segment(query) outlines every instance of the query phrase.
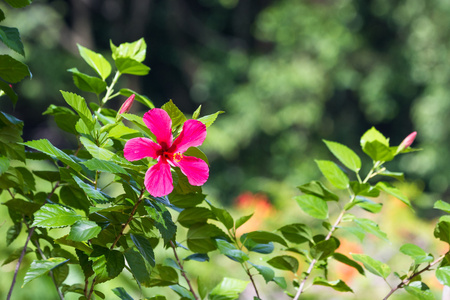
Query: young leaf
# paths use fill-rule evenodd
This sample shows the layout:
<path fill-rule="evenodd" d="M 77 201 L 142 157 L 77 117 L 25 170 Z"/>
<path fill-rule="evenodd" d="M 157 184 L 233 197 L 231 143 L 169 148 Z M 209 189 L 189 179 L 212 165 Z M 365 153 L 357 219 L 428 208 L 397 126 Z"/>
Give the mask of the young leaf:
<path fill-rule="evenodd" d="M 404 254 L 409 256 L 413 259 L 415 264 L 419 264 L 423 263 L 432 262 L 434 257 L 427 253 L 422 249 L 420 247 L 413 244 L 408 243 L 401 246 L 400 251 Z"/>
<path fill-rule="evenodd" d="M 450 244 L 450 222 L 444 221 L 440 221 L 436 226 L 434 232 L 434 236 L 442 241 L 447 243 Z"/>
<path fill-rule="evenodd" d="M 315 279 L 314 277 L 313 285 L 318 285 L 330 287 L 337 291 L 342 292 L 352 292 L 353 294 L 353 291 L 346 283 L 341 280 L 332 281 L 328 281 L 324 278 L 320 277 L 316 277 Z"/>
<path fill-rule="evenodd" d="M 294 257 L 287 255 L 283 255 L 281 256 L 277 256 L 267 261 L 268 264 L 277 269 L 290 271 L 295 274 L 298 270 L 299 264 L 298 260 Z"/>
<path fill-rule="evenodd" d="M 102 148 L 98 146 L 90 140 L 89 139 L 82 136 L 81 138 L 80 136 L 80 140 L 83 145 L 93 157 L 98 159 L 99 160 L 108 161 L 112 159 L 112 158 L 116 156 L 116 154 L 109 150 Z"/>
<path fill-rule="evenodd" d="M 376 188 L 389 194 L 395 197 L 400 200 L 411 208 L 413 208 L 412 207 L 409 200 L 407 196 L 406 196 L 398 189 L 385 182 L 378 182 L 375 187 Z"/>
<path fill-rule="evenodd" d="M 366 232 L 374 235 L 381 239 L 385 240 L 386 242 L 390 242 L 389 241 L 386 234 L 379 228 L 378 224 L 371 220 L 364 218 L 354 218 L 353 220 L 358 226 L 360 228 Z"/>
<path fill-rule="evenodd" d="M 422 282 L 418 281 L 414 281 L 405 286 L 405 290 L 410 294 L 413 295 L 416 299 L 423 300 L 435 300 L 435 298 L 432 292 L 426 284 Z"/>
<path fill-rule="evenodd" d="M 199 118 L 198 121 L 202 122 L 207 128 L 213 124 L 217 118 L 219 114 L 221 114 L 225 112 L 223 111 L 218 111 L 218 112 Z"/>
<path fill-rule="evenodd" d="M 327 219 L 328 217 L 328 207 L 326 201 L 321 198 L 311 195 L 301 195 L 294 198 L 297 202 L 301 209 L 306 213 L 315 218 L 320 219 Z"/>
<path fill-rule="evenodd" d="M 349 180 L 347 175 L 333 162 L 325 160 L 316 160 L 316 162 L 319 168 L 322 173 L 332 185 L 339 189 L 344 189 L 348 188 L 349 184 Z"/>
<path fill-rule="evenodd" d="M 144 39 L 143 38 L 131 43 L 123 43 L 116 47 L 110 40 L 110 45 L 112 52 L 112 56 L 115 61 L 118 58 L 130 58 L 135 60 L 139 62 L 143 62 L 146 56 L 146 52 L 147 46 Z"/>
<path fill-rule="evenodd" d="M 61 93 L 66 102 L 75 110 L 89 130 L 93 130 L 95 125 L 95 120 L 93 116 L 92 117 L 92 113 L 89 109 L 84 98 L 76 94 L 68 92 L 62 91 L 61 92 Z"/>
<path fill-rule="evenodd" d="M 319 241 L 313 246 L 311 248 L 311 256 L 316 259 L 319 260 L 323 260 L 332 255 L 337 248 L 339 247 L 340 243 L 336 238 L 330 238 L 332 239 Z"/>
<path fill-rule="evenodd" d="M 133 242 L 143 257 L 149 262 L 151 266 L 155 267 L 155 256 L 152 248 L 148 239 L 143 236 L 138 235 L 130 234 L 130 236 Z"/>
<path fill-rule="evenodd" d="M 8 55 L 0 55 L 0 77 L 6 81 L 10 83 L 15 83 L 19 82 L 24 78 L 28 76 L 31 77 L 31 73 L 29 70 L 28 66 L 21 62 L 15 59 Z"/>
<path fill-rule="evenodd" d="M 339 161 L 351 170 L 357 173 L 360 170 L 361 166 L 361 160 L 352 150 L 346 146 L 339 143 L 325 140 L 324 141 L 328 148 Z"/>
<path fill-rule="evenodd" d="M 111 74 L 111 66 L 107 60 L 100 54 L 93 51 L 82 46 L 78 44 L 77 44 L 81 57 L 85 60 L 87 64 L 93 68 L 100 77 L 104 80 Z"/>
<path fill-rule="evenodd" d="M 225 277 L 210 293 L 208 299 L 211 300 L 233 300 L 239 298 L 239 294 L 243 292 L 247 286 L 249 282 L 248 281 L 244 281 L 237 279 L 229 278 Z"/>
<path fill-rule="evenodd" d="M 435 273 L 436 277 L 441 284 L 448 286 L 450 286 L 450 266 L 444 266 L 438 268 Z"/>
<path fill-rule="evenodd" d="M 441 200 L 439 200 L 435 202 L 433 208 L 438 209 L 450 214 L 450 204 Z"/>
<path fill-rule="evenodd" d="M 240 217 L 240 218 L 236 220 L 235 227 L 235 229 L 237 229 L 244 224 L 252 217 L 254 213 L 251 214 L 246 216 Z"/>
<path fill-rule="evenodd" d="M 123 88 L 124 89 L 120 89 L 119 94 L 124 96 L 129 97 L 133 94 L 135 95 L 135 100 L 136 100 L 147 106 L 147 107 L 151 109 L 155 107 L 151 100 L 149 99 L 145 96 L 138 93 L 134 91 L 129 89 Z"/>
<path fill-rule="evenodd" d="M 355 261 L 340 253 L 335 252 L 335 253 L 332 254 L 333 258 L 342 263 L 354 268 L 355 269 L 362 275 L 365 275 L 364 269 L 361 266 L 361 265 L 356 262 Z"/>
<path fill-rule="evenodd" d="M 225 255 L 229 258 L 240 263 L 243 263 L 249 259 L 248 255 L 242 251 L 238 249 L 232 244 L 224 240 L 218 239 L 216 240 L 217 246 L 217 247 L 221 253 Z"/>
<path fill-rule="evenodd" d="M 310 229 L 307 225 L 303 224 L 290 224 L 277 229 L 283 234 L 284 238 L 293 243 L 300 244 L 309 241 L 313 242 L 312 233 Z"/>
<path fill-rule="evenodd" d="M 356 181 L 350 181 L 350 186 L 352 190 L 355 195 L 370 197 L 378 197 L 380 192 L 379 190 L 374 187 L 373 187 L 368 183 L 360 183 Z"/>
<path fill-rule="evenodd" d="M 354 204 L 362 208 L 367 211 L 371 212 L 372 213 L 377 213 L 381 211 L 383 204 L 381 203 L 377 203 L 368 199 L 358 196 L 357 196 L 355 202 L 354 200 Z"/>
<path fill-rule="evenodd" d="M 172 121 L 172 127 L 175 128 L 182 125 L 187 119 L 184 115 L 179 109 L 173 102 L 171 99 L 170 101 L 164 104 L 161 108 L 165 110 L 168 114 L 170 117 Z"/>
<path fill-rule="evenodd" d="M 32 262 L 24 278 L 24 281 L 22 287 L 24 286 L 31 281 L 46 274 L 53 269 L 67 262 L 68 260 L 64 258 L 58 257 L 53 257 L 55 258 L 50 258 L 46 260 L 36 260 Z"/>
<path fill-rule="evenodd" d="M 82 219 L 82 217 L 72 210 L 63 206 L 55 204 L 44 204 L 34 215 L 34 221 L 32 225 L 38 227 L 51 228 L 69 226 L 73 224 L 77 221 Z"/>
<path fill-rule="evenodd" d="M 23 56 L 25 56 L 24 48 L 22 43 L 18 29 L 4 26 L 0 26 L 0 40 L 8 47 Z"/>
<path fill-rule="evenodd" d="M 137 61 L 130 58 L 118 58 L 116 59 L 115 60 L 115 64 L 119 72 L 123 74 L 128 74 L 142 76 L 146 75 L 149 73 L 150 69 L 149 67 Z"/>
<path fill-rule="evenodd" d="M 68 236 L 68 239 L 80 242 L 89 240 L 96 237 L 100 232 L 101 231 L 101 227 L 96 224 L 95 222 L 84 220 L 79 220 L 72 225 L 71 228 L 70 232 Z"/>
<path fill-rule="evenodd" d="M 67 71 L 72 72 L 72 76 L 74 83 L 80 90 L 94 93 L 98 95 L 105 91 L 107 86 L 106 82 L 97 77 L 90 76 L 86 74 L 82 73 L 76 68 L 72 68 Z"/>
<path fill-rule="evenodd" d="M 361 138 L 360 142 L 361 146 L 365 147 L 364 146 L 367 142 L 371 142 L 376 141 L 388 147 L 389 147 L 389 142 L 387 138 L 377 130 L 373 127 L 372 128 L 365 132 Z"/>
<path fill-rule="evenodd" d="M 96 158 L 95 158 L 82 162 L 89 170 L 93 171 L 97 171 L 110 173 L 115 174 L 128 174 L 126 170 L 119 165 L 114 163 L 110 161 L 100 160 Z"/>
<path fill-rule="evenodd" d="M 317 181 L 312 181 L 308 183 L 298 187 L 300 191 L 304 192 L 302 193 L 313 195 L 323 199 L 326 201 L 338 201 L 339 197 L 324 186 L 321 182 Z"/>
<path fill-rule="evenodd" d="M 24 144 L 29 147 L 44 153 L 54 158 L 56 158 L 60 160 L 77 171 L 81 171 L 81 166 L 76 163 L 71 157 L 59 149 L 52 145 L 49 141 L 45 139 L 40 139 L 42 140 L 37 140 L 25 142 Z"/>
<path fill-rule="evenodd" d="M 374 259 L 367 255 L 361 254 L 352 254 L 353 259 L 354 259 L 359 262 L 363 263 L 365 269 L 372 273 L 385 279 L 388 277 L 391 272 L 391 270 L 389 266 L 379 261 Z"/>

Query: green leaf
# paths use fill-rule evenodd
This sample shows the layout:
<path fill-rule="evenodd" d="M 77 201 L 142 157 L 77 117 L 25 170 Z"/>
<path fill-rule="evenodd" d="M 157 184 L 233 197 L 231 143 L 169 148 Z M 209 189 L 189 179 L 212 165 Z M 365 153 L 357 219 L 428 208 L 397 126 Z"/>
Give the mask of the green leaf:
<path fill-rule="evenodd" d="M 209 166 L 209 162 L 207 157 L 199 148 L 195 147 L 189 147 L 183 154 L 183 155 L 196 157 L 201 159 L 207 163 Z"/>
<path fill-rule="evenodd" d="M 221 114 L 225 112 L 223 111 L 218 111 L 218 112 L 199 118 L 198 121 L 202 122 L 206 127 L 207 128 L 213 124 L 217 118 L 219 114 Z"/>
<path fill-rule="evenodd" d="M 316 259 L 319 260 L 324 260 L 333 254 L 340 244 L 338 239 L 332 238 L 331 239 L 318 242 L 313 246 L 311 248 L 311 256 Z"/>
<path fill-rule="evenodd" d="M 211 224 L 197 224 L 190 227 L 187 236 L 187 244 L 189 249 L 194 252 L 201 253 L 206 253 L 215 250 L 217 247 L 215 242 L 212 238 L 222 237 L 226 237 L 226 234 L 216 226 Z"/>
<path fill-rule="evenodd" d="M 224 240 L 218 239 L 216 241 L 218 250 L 223 254 L 230 258 L 231 259 L 240 263 L 243 263 L 249 259 L 248 255 L 244 252 L 238 249 L 232 244 Z"/>
<path fill-rule="evenodd" d="M 121 299 L 124 300 L 134 300 L 125 290 L 125 289 L 121 287 L 117 287 L 117 288 L 112 289 L 113 293 Z"/>
<path fill-rule="evenodd" d="M 68 239 L 75 241 L 81 242 L 83 241 L 87 241 L 93 238 L 97 237 L 101 230 L 101 227 L 96 224 L 95 222 L 84 220 L 79 220 L 72 225 L 71 228 L 70 232 L 68 236 Z"/>
<path fill-rule="evenodd" d="M 107 203 L 111 201 L 111 197 L 103 192 L 99 189 L 97 187 L 97 189 L 93 186 L 82 181 L 81 179 L 74 175 L 72 175 L 72 177 L 80 188 L 84 191 L 87 197 L 91 200 L 97 203 Z"/>
<path fill-rule="evenodd" d="M 37 203 L 26 201 L 21 199 L 15 198 L 3 203 L 1 203 L 5 205 L 10 209 L 21 214 L 23 214 L 31 217 L 35 212 L 41 208 L 41 205 Z"/>
<path fill-rule="evenodd" d="M 435 202 L 433 208 L 438 209 L 450 214 L 450 204 L 441 200 L 439 200 Z"/>
<path fill-rule="evenodd" d="M 377 213 L 381 211 L 383 204 L 381 203 L 377 203 L 368 199 L 361 197 L 357 196 L 356 201 L 355 199 L 354 204 L 362 208 L 367 211 L 371 212 L 372 213 Z"/>
<path fill-rule="evenodd" d="M 21 8 L 31 4 L 32 0 L 5 0 L 5 2 L 9 4 L 11 6 L 15 8 Z"/>
<path fill-rule="evenodd" d="M 373 161 L 381 161 L 385 162 L 390 161 L 394 158 L 395 154 L 395 150 L 377 141 L 371 141 L 373 142 L 368 142 L 364 145 L 363 150 Z"/>
<path fill-rule="evenodd" d="M 99 159 L 97 160 L 108 161 L 112 159 L 112 158 L 116 156 L 116 154 L 109 150 L 102 148 L 98 146 L 90 140 L 89 139 L 82 136 L 81 138 L 80 136 L 80 140 L 83 145 L 93 157 Z"/>
<path fill-rule="evenodd" d="M 313 242 L 312 232 L 308 226 L 304 224 L 296 223 L 298 224 L 291 224 L 284 226 L 279 229 L 278 229 L 282 234 L 284 238 L 293 243 L 300 244 L 308 241 Z"/>
<path fill-rule="evenodd" d="M 361 146 L 365 147 L 364 146 L 367 142 L 371 142 L 376 141 L 388 147 L 389 147 L 389 142 L 387 138 L 377 130 L 373 127 L 372 128 L 365 132 L 361 138 L 360 142 Z"/>
<path fill-rule="evenodd" d="M 208 297 L 209 300 L 233 300 L 239 298 L 239 294 L 243 292 L 247 286 L 249 282 L 237 279 L 225 277 L 211 292 Z"/>
<path fill-rule="evenodd" d="M 337 291 L 342 292 L 352 292 L 353 294 L 353 291 L 346 283 L 341 280 L 332 281 L 328 281 L 324 278 L 320 277 L 315 277 L 313 283 L 313 285 L 318 285 L 330 287 Z"/>
<path fill-rule="evenodd" d="M 21 255 L 23 250 L 23 247 L 22 247 L 15 250 L 3 261 L 2 266 L 12 262 L 17 259 L 20 258 Z M 33 251 L 34 250 L 28 247 L 27 248 L 25 251 L 25 255 Z"/>
<path fill-rule="evenodd" d="M 10 99 L 13 104 L 14 108 L 18 100 L 18 96 L 8 83 L 5 82 L 0 80 L 0 88 Z"/>
<path fill-rule="evenodd" d="M 352 190 L 355 195 L 370 197 L 378 197 L 380 192 L 379 190 L 374 187 L 373 187 L 368 183 L 360 183 L 356 181 L 350 181 L 350 186 Z"/>
<path fill-rule="evenodd" d="M 114 250 L 110 250 L 105 248 L 103 255 L 93 256 L 98 254 L 92 253 L 90 259 L 93 262 L 92 267 L 96 275 L 96 282 L 101 283 L 107 281 L 116 277 L 120 274 L 125 266 L 124 257 L 120 251 Z"/>
<path fill-rule="evenodd" d="M 147 107 L 151 109 L 155 107 L 152 101 L 145 96 L 138 93 L 130 89 L 122 88 L 124 89 L 120 89 L 119 94 L 124 96 L 129 97 L 133 94 L 135 95 L 135 100 L 136 100 L 147 106 Z"/>
<path fill-rule="evenodd" d="M 246 235 L 241 236 L 241 241 L 245 240 L 246 239 L 250 239 L 257 243 L 267 244 L 267 243 L 271 242 L 275 242 L 280 244 L 286 247 L 288 247 L 287 243 L 286 242 L 283 238 L 276 234 L 271 232 L 265 231 L 254 231 L 250 232 L 245 234 Z"/>
<path fill-rule="evenodd" d="M 427 263 L 433 261 L 433 256 L 427 253 L 422 249 L 420 247 L 413 244 L 408 243 L 401 246 L 400 251 L 404 254 L 409 256 L 413 259 L 415 264 Z"/>
<path fill-rule="evenodd" d="M 182 211 L 179 215 L 177 221 L 183 226 L 187 228 L 188 228 L 192 225 L 198 223 L 205 223 L 209 219 L 215 219 L 215 217 L 211 210 L 208 209 L 204 207 L 194 207 L 192 208 L 187 208 Z"/>
<path fill-rule="evenodd" d="M 97 171 L 110 173 L 115 174 L 128 174 L 126 170 L 119 165 L 114 163 L 110 161 L 100 160 L 96 158 L 95 158 L 82 162 L 89 170 L 93 171 Z"/>
<path fill-rule="evenodd" d="M 176 128 L 176 127 L 180 126 L 187 120 L 185 116 L 178 108 L 173 102 L 171 99 L 170 101 L 164 104 L 161 108 L 167 112 L 170 117 L 172 121 L 172 128 Z"/>
<path fill-rule="evenodd" d="M 411 208 L 413 208 L 412 207 L 409 200 L 407 196 L 406 196 L 398 189 L 385 182 L 378 182 L 374 187 L 389 194 L 395 197 L 400 200 Z"/>
<path fill-rule="evenodd" d="M 146 206 L 145 208 L 151 217 L 151 218 L 155 220 L 155 226 L 160 232 L 163 238 L 165 244 L 169 243 L 169 241 L 173 240 L 177 230 L 177 226 L 173 223 L 172 217 L 170 213 L 164 205 L 160 203 L 151 203 L 146 200 L 145 202 Z"/>
<path fill-rule="evenodd" d="M 24 280 L 22 287 L 24 286 L 31 281 L 46 274 L 53 269 L 67 262 L 68 260 L 64 258 L 58 257 L 53 257 L 55 258 L 50 258 L 46 260 L 36 260 L 31 263 L 30 267 L 25 275 Z"/>
<path fill-rule="evenodd" d="M 143 121 L 143 118 L 133 114 L 128 114 L 124 113 L 120 115 L 125 118 L 127 120 L 131 122 L 137 126 L 141 132 L 145 133 L 148 137 L 150 137 L 154 140 L 156 140 L 155 136 L 153 134 L 145 124 Z"/>
<path fill-rule="evenodd" d="M 149 262 L 151 266 L 155 267 L 155 257 L 152 246 L 147 238 L 143 236 L 132 234 L 130 234 L 131 239 L 138 250 L 143 257 Z"/>
<path fill-rule="evenodd" d="M 196 300 L 196 298 L 194 296 L 191 291 L 190 291 L 186 288 L 180 285 L 173 285 L 169 287 L 180 296 L 180 299 L 185 300 Z M 197 299 L 198 300 L 198 297 Z"/>
<path fill-rule="evenodd" d="M 440 267 L 436 270 L 435 275 L 439 282 L 444 285 L 449 286 L 450 286 L 450 266 L 442 266 L 444 267 Z"/>
<path fill-rule="evenodd" d="M 0 175 L 1 175 L 7 171 L 9 169 L 10 161 L 7 157 L 0 156 Z"/>
<path fill-rule="evenodd" d="M 352 254 L 353 259 L 354 259 L 359 262 L 363 263 L 365 269 L 372 273 L 373 274 L 381 277 L 385 279 L 388 277 L 391 272 L 391 270 L 389 266 L 375 259 L 374 259 L 367 255 L 361 254 Z"/>
<path fill-rule="evenodd" d="M 252 214 L 240 217 L 240 218 L 236 220 L 235 227 L 235 229 L 237 229 L 244 224 L 252 217 L 254 213 L 252 213 Z"/>
<path fill-rule="evenodd" d="M 299 185 L 299 190 L 306 194 L 313 195 L 323 199 L 326 201 L 338 201 L 339 197 L 324 186 L 321 182 L 317 181 L 312 181 L 308 183 L 300 186 Z"/>
<path fill-rule="evenodd" d="M 422 282 L 418 281 L 413 281 L 406 286 L 404 287 L 407 292 L 415 297 L 420 300 L 434 300 L 435 298 L 432 292 L 426 284 Z"/>
<path fill-rule="evenodd" d="M 131 271 L 131 272 L 136 280 L 140 285 L 147 286 L 150 284 L 150 273 L 146 266 L 146 264 L 140 253 L 131 248 L 125 252 L 124 255 L 128 265 L 130 267 Z"/>
<path fill-rule="evenodd" d="M 347 175 L 333 162 L 325 160 L 315 160 L 319 168 L 322 173 L 332 185 L 339 189 L 345 189 L 349 187 L 349 180 Z"/>
<path fill-rule="evenodd" d="M 365 232 L 370 233 L 381 239 L 385 240 L 386 242 L 390 242 L 389 241 L 386 234 L 379 228 L 378 224 L 371 220 L 363 218 L 354 218 L 353 220 L 358 226 L 360 228 L 365 231 Z"/>
<path fill-rule="evenodd" d="M 22 223 L 17 223 L 12 226 L 11 225 L 7 231 L 6 238 L 6 245 L 9 246 L 19 235 L 21 231 L 22 227 Z"/>
<path fill-rule="evenodd" d="M 83 210 L 88 213 L 90 205 L 90 203 L 83 190 L 74 186 L 70 185 L 66 185 L 61 187 L 59 194 L 61 201 L 65 204 L 75 209 L 79 209 Z"/>
<path fill-rule="evenodd" d="M 211 208 L 211 210 L 214 215 L 228 230 L 234 227 L 234 221 L 232 217 L 228 211 L 227 210 L 215 207 L 210 203 L 208 202 Z"/>
<path fill-rule="evenodd" d="M 112 52 L 112 56 L 115 61 L 118 58 L 130 58 L 135 60 L 139 62 L 143 62 L 146 56 L 146 52 L 147 46 L 144 39 L 143 38 L 131 43 L 123 43 L 116 47 L 110 40 L 110 45 Z"/>
<path fill-rule="evenodd" d="M 46 139 L 40 139 L 42 140 L 37 140 L 26 142 L 24 144 L 29 147 L 44 153 L 54 158 L 58 159 L 75 170 L 77 171 L 81 171 L 81 166 L 76 163 L 71 157 L 59 149 L 54 146 Z"/>
<path fill-rule="evenodd" d="M 98 75 L 104 80 L 111 74 L 111 66 L 107 60 L 100 54 L 86 48 L 78 44 L 77 44 L 81 57 L 85 60 L 88 65 L 95 70 Z"/>
<path fill-rule="evenodd" d="M 178 282 L 178 274 L 174 268 L 157 264 L 155 268 L 153 268 L 151 275 L 151 280 L 149 286 L 168 286 L 179 283 Z"/>
<path fill-rule="evenodd" d="M 298 260 L 294 257 L 286 255 L 281 255 L 283 256 L 277 256 L 267 261 L 268 264 L 277 269 L 290 271 L 295 274 L 298 270 L 299 264 Z"/>
<path fill-rule="evenodd" d="M 92 113 L 89 109 L 84 98 L 76 94 L 68 92 L 62 91 L 61 92 L 61 93 L 66 102 L 74 109 L 83 121 L 88 128 L 89 130 L 93 130 L 95 125 L 95 120 L 93 116 L 92 117 Z"/>
<path fill-rule="evenodd" d="M 0 40 L 8 47 L 23 56 L 25 56 L 24 48 L 22 43 L 18 29 L 4 26 L 0 26 Z"/>
<path fill-rule="evenodd" d="M 67 70 L 72 73 L 72 76 L 74 83 L 80 90 L 94 93 L 98 95 L 105 91 L 107 86 L 106 82 L 101 79 L 97 77 L 90 76 L 86 74 L 82 73 L 76 68 L 72 68 L 72 69 Z"/>
<path fill-rule="evenodd" d="M 327 219 L 328 217 L 328 207 L 326 201 L 316 196 L 310 195 L 301 195 L 294 198 L 297 202 L 301 209 L 306 213 L 315 218 L 320 219 Z"/>
<path fill-rule="evenodd" d="M 116 59 L 115 60 L 115 64 L 119 72 L 123 74 L 128 74 L 142 76 L 146 75 L 149 73 L 150 69 L 149 67 L 137 61 L 130 58 L 118 58 Z"/>
<path fill-rule="evenodd" d="M 197 193 L 181 194 L 176 193 L 172 193 L 170 194 L 169 195 L 169 199 L 170 203 L 177 207 L 182 208 L 188 208 L 193 207 L 203 202 L 203 201 L 206 197 L 205 195 Z"/>
<path fill-rule="evenodd" d="M 436 226 L 434 232 L 434 236 L 442 241 L 447 243 L 450 244 L 450 222 L 444 221 L 440 221 Z"/>
<path fill-rule="evenodd" d="M 0 55 L 0 77 L 6 81 L 10 83 L 15 83 L 19 82 L 24 78 L 28 76 L 31 77 L 31 73 L 29 70 L 28 66 L 21 62 L 15 59 L 8 55 Z"/>
<path fill-rule="evenodd" d="M 259 253 L 264 254 L 269 254 L 273 252 L 274 248 L 274 246 L 272 242 L 264 243 L 259 243 L 249 238 L 247 238 L 247 234 L 243 234 L 240 238 L 241 241 L 244 246 L 245 247 L 250 251 Z"/>
<path fill-rule="evenodd" d="M 22 143 L 23 141 L 21 136 L 23 127 L 23 122 L 8 114 L 0 112 L 0 154 L 11 159 L 16 159 L 25 162 L 25 148 Z"/>
<path fill-rule="evenodd" d="M 266 284 L 271 281 L 274 280 L 275 274 L 274 270 L 269 267 L 254 264 L 250 262 L 249 262 L 258 272 L 261 276 L 262 275 L 266 283 Z"/>
<path fill-rule="evenodd" d="M 359 157 L 357 156 L 355 152 L 346 146 L 339 143 L 325 140 L 323 140 L 326 145 L 336 158 L 349 169 L 357 173 L 360 170 L 361 166 L 361 161 Z"/>
<path fill-rule="evenodd" d="M 340 262 L 356 269 L 361 275 L 365 275 L 364 269 L 361 266 L 361 265 L 356 262 L 355 261 L 340 253 L 335 252 L 332 256 L 333 256 L 333 258 Z"/>
<path fill-rule="evenodd" d="M 82 217 L 72 210 L 63 206 L 55 204 L 44 204 L 34 215 L 34 221 L 32 225 L 38 227 L 51 228 L 69 226 L 82 219 Z"/>

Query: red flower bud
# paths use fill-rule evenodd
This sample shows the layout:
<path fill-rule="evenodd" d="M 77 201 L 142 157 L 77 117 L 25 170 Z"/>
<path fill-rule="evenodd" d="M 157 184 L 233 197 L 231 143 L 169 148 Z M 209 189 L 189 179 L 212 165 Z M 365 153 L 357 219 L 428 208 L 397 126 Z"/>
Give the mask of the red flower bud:
<path fill-rule="evenodd" d="M 411 145 L 414 141 L 416 137 L 417 133 L 416 131 L 415 131 L 410 134 L 403 140 L 399 146 L 399 151 L 401 151 L 411 146 Z"/>
<path fill-rule="evenodd" d="M 119 111 L 119 114 L 127 113 L 130 109 L 133 103 L 135 98 L 135 94 L 133 94 L 124 102 Z"/>

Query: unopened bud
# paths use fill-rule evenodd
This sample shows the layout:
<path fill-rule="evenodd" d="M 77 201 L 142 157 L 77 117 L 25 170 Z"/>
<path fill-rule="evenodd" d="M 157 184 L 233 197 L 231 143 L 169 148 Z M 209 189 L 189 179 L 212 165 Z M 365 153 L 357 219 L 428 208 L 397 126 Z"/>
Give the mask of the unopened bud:
<path fill-rule="evenodd" d="M 119 111 L 119 114 L 128 113 L 133 103 L 135 98 L 135 94 L 133 94 L 124 102 Z"/>
<path fill-rule="evenodd" d="M 398 152 L 399 152 L 411 146 L 411 145 L 414 141 L 416 137 L 417 133 L 418 132 L 414 131 L 405 138 L 401 143 L 398 148 Z"/>

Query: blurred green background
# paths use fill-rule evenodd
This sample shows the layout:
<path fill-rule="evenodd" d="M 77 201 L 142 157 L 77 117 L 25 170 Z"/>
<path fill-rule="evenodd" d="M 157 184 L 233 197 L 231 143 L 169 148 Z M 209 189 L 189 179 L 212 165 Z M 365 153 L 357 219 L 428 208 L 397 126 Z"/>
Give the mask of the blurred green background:
<path fill-rule="evenodd" d="M 24 140 L 46 138 L 59 147 L 70 147 L 75 141 L 67 140 L 51 119 L 40 114 L 51 104 L 65 105 L 59 90 L 78 92 L 67 69 L 75 67 L 82 71 L 91 72 L 89 68 L 78 56 L 77 43 L 108 56 L 110 39 L 115 45 L 144 37 L 148 46 L 146 63 L 153 69 L 145 78 L 126 77 L 118 84 L 146 95 L 159 107 L 170 99 L 185 113 L 191 113 L 201 104 L 203 114 L 225 111 L 208 131 L 208 137 L 202 149 L 207 153 L 211 164 L 210 178 L 204 188 L 212 199 L 228 206 L 247 192 L 261 194 L 280 211 L 286 211 L 293 205 L 292 196 L 297 193 L 294 187 L 321 176 L 313 160 L 331 158 L 321 139 L 339 141 L 358 151 L 360 136 L 373 125 L 397 145 L 412 131 L 419 132 L 414 146 L 425 149 L 387 165 L 391 171 L 405 171 L 406 177 L 415 182 L 412 202 L 421 217 L 433 217 L 432 203 L 439 198 L 446 199 L 450 178 L 449 139 L 450 123 L 450 34 L 450 0 L 364 0 L 180 0 L 162 1 L 152 0 L 37 0 L 24 9 L 5 10 L 7 18 L 3 25 L 19 28 L 25 48 L 26 60 L 34 76 L 13 87 L 19 95 L 19 101 L 14 111 L 7 99 L 1 99 L 0 108 L 25 121 Z M 144 106 L 134 105 L 133 112 L 143 113 Z M 118 101 L 111 104 L 117 108 L 122 103 Z"/>

